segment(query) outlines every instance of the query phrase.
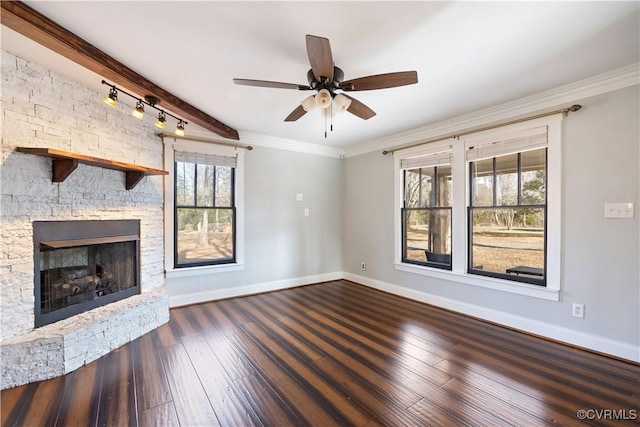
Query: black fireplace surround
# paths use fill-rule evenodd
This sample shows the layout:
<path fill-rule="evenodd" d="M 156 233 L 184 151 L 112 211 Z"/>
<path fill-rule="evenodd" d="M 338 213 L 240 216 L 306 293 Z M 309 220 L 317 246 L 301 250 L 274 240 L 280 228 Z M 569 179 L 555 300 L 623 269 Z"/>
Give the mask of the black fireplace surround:
<path fill-rule="evenodd" d="M 140 293 L 139 243 L 140 237 L 140 220 L 88 220 L 84 221 L 33 221 L 34 257 L 35 327 L 43 326 L 81 313 Z"/>

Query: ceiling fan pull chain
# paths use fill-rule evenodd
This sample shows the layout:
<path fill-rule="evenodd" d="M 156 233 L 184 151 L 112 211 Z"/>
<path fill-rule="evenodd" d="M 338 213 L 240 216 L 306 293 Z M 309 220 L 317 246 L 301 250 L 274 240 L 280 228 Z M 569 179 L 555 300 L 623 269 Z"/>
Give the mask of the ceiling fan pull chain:
<path fill-rule="evenodd" d="M 323 111 L 324 115 L 324 137 L 327 138 L 327 119 L 326 110 Z"/>

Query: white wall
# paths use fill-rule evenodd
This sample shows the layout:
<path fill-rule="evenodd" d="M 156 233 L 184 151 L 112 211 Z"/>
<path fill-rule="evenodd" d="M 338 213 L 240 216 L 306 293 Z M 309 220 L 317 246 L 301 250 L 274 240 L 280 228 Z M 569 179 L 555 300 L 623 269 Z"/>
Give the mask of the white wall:
<path fill-rule="evenodd" d="M 562 262 L 563 278 L 560 302 L 556 302 L 465 285 L 400 271 L 394 269 L 393 214 L 393 158 L 377 151 L 345 159 L 344 208 L 344 266 L 347 277 L 381 288 L 536 333 L 640 361 L 640 234 L 639 207 L 640 181 L 639 86 L 633 86 L 605 94 L 575 101 L 584 107 L 581 111 L 570 115 L 563 123 L 563 211 Z M 635 219 L 603 219 L 603 203 L 608 202 L 635 202 Z M 585 303 L 585 319 L 571 317 L 572 302 Z M 367 262 L 367 271 L 360 271 L 360 262 Z"/>
<path fill-rule="evenodd" d="M 212 299 L 263 291 L 333 279 L 341 277 L 342 265 L 342 161 L 338 158 L 256 146 L 253 150 L 245 152 L 245 186 L 244 195 L 245 217 L 245 255 L 244 270 L 238 271 L 169 278 L 165 281 L 173 306 Z M 303 202 L 296 201 L 296 193 L 303 194 Z M 309 209 L 309 217 L 304 216 L 304 208 Z"/>

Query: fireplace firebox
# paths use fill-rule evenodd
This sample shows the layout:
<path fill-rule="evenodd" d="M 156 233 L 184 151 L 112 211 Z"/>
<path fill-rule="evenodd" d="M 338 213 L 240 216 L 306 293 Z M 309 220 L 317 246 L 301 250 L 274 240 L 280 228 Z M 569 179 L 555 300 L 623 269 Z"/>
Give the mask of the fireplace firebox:
<path fill-rule="evenodd" d="M 34 254 L 35 326 L 38 327 L 61 320 L 97 307 L 140 293 L 139 278 L 139 220 L 90 220 L 88 221 L 39 221 L 33 223 Z"/>

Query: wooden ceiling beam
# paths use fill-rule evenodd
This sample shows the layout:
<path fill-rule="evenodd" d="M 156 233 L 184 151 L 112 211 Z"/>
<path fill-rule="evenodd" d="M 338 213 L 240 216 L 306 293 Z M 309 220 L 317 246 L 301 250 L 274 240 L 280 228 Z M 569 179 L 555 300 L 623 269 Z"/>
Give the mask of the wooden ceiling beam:
<path fill-rule="evenodd" d="M 155 84 L 94 46 L 28 6 L 20 1 L 8 1 L 2 0 L 1 5 L 0 22 L 4 25 L 107 79 L 118 86 L 142 96 L 152 95 L 162 99 L 162 108 L 167 110 L 207 129 L 223 137 L 239 141 L 238 131 L 224 124 Z"/>

